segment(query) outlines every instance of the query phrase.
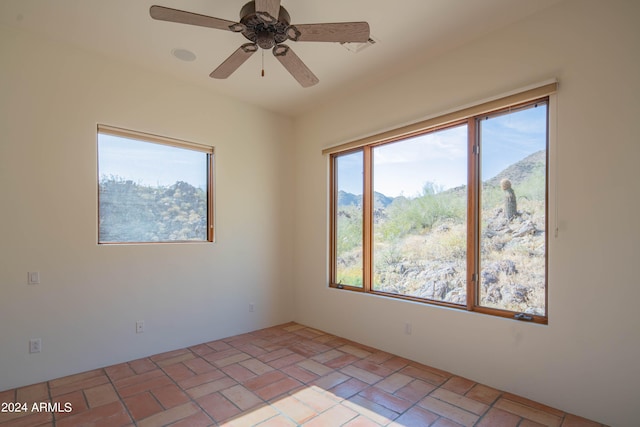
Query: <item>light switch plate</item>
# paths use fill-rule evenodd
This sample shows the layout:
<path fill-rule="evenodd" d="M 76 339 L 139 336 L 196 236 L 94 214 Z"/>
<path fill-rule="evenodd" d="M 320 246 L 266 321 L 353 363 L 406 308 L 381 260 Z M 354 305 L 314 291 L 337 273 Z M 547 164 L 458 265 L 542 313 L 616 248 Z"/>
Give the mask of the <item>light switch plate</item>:
<path fill-rule="evenodd" d="M 39 272 L 28 272 L 28 284 L 39 284 L 40 282 L 40 277 Z"/>

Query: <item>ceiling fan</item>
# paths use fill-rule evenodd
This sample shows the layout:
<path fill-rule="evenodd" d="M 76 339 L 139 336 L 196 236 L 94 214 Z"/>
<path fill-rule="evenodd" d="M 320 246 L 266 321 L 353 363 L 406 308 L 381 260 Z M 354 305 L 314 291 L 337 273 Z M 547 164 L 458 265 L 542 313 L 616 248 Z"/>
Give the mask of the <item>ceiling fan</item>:
<path fill-rule="evenodd" d="M 273 54 L 291 75 L 304 87 L 314 86 L 319 80 L 284 41 L 338 42 L 342 43 L 355 42 L 366 43 L 369 39 L 369 26 L 367 22 L 326 23 L 293 25 L 286 9 L 280 5 L 280 0 L 254 0 L 244 5 L 240 12 L 240 21 L 236 22 L 156 5 L 151 6 L 150 14 L 153 19 L 205 27 L 241 33 L 251 42 L 242 45 L 211 73 L 210 77 L 221 79 L 227 78 L 259 49 L 272 49 Z"/>

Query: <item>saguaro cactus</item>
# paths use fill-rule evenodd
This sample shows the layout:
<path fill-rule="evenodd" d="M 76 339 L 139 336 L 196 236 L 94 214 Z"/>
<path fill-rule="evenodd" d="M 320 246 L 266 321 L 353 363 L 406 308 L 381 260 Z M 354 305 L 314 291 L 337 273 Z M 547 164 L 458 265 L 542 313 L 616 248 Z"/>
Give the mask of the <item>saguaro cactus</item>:
<path fill-rule="evenodd" d="M 500 183 L 502 189 L 504 193 L 504 210 L 505 216 L 509 221 L 517 215 L 517 205 L 516 196 L 511 186 L 511 182 L 507 179 L 503 179 Z"/>

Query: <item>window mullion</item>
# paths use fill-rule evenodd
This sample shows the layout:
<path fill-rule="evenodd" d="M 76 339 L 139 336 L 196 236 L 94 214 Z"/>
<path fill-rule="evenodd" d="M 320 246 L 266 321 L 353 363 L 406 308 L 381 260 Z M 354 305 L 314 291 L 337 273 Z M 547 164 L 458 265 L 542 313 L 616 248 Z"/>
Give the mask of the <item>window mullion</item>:
<path fill-rule="evenodd" d="M 364 163 L 363 168 L 364 191 L 363 192 L 363 288 L 365 292 L 371 292 L 373 285 L 373 233 L 373 173 L 372 150 L 372 146 L 365 146 L 363 152 L 363 159 Z"/>
<path fill-rule="evenodd" d="M 337 283 L 337 245 L 336 243 L 337 235 L 337 169 L 336 164 L 337 160 L 337 156 L 331 156 L 330 167 L 330 213 L 331 217 L 330 240 L 330 284 L 332 285 Z"/>
<path fill-rule="evenodd" d="M 214 154 L 207 154 L 207 175 L 209 190 L 207 193 L 207 209 L 208 213 L 207 218 L 207 238 L 209 242 L 215 242 L 214 215 Z"/>
<path fill-rule="evenodd" d="M 479 144 L 477 128 L 477 122 L 475 118 L 469 118 L 467 121 L 468 137 L 468 159 L 467 212 L 467 309 L 472 310 L 477 304 L 478 265 L 478 247 L 479 241 L 478 237 L 479 205 L 478 193 L 479 159 Z"/>

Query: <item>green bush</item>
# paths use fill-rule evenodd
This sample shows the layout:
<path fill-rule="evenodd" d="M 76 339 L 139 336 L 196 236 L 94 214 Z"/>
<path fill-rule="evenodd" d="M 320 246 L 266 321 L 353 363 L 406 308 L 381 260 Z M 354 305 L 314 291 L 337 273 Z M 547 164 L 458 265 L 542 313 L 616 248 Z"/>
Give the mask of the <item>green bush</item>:
<path fill-rule="evenodd" d="M 354 205 L 350 205 L 348 206 L 339 207 L 337 218 L 337 252 L 338 256 L 356 248 L 360 248 L 362 244 L 363 226 L 362 207 Z"/>
<path fill-rule="evenodd" d="M 450 221 L 456 223 L 464 221 L 466 214 L 466 194 L 462 192 L 439 192 L 434 184 L 429 182 L 424 185 L 422 195 L 411 199 L 402 197 L 396 198 L 392 204 L 387 208 L 387 219 L 375 229 L 383 240 L 391 241 L 399 239 L 410 234 L 419 234 L 427 232 L 439 223 L 445 221 Z"/>

